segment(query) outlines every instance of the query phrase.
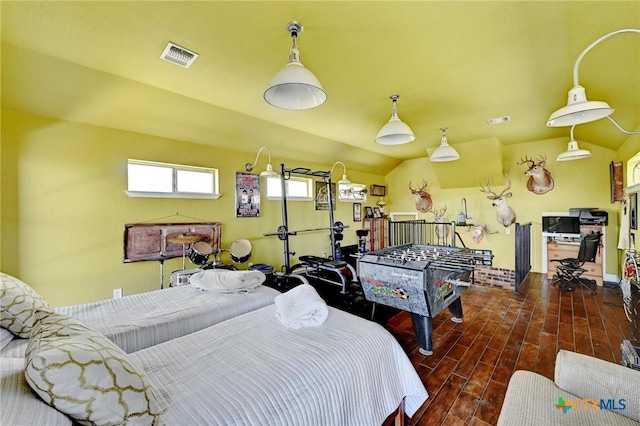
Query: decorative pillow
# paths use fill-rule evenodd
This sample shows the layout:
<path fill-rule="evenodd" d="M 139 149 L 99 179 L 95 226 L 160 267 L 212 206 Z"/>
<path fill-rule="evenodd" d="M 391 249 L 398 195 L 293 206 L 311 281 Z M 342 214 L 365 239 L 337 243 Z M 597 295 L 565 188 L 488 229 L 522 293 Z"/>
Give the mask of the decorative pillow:
<path fill-rule="evenodd" d="M 0 272 L 0 325 L 20 337 L 25 338 L 30 337 L 35 319 L 35 311 L 40 310 L 49 312 L 53 312 L 53 308 L 32 288 L 23 282 L 16 278 Z"/>
<path fill-rule="evenodd" d="M 0 351 L 6 347 L 13 339 L 14 337 L 13 333 L 12 333 L 7 330 L 3 328 L 0 328 Z"/>
<path fill-rule="evenodd" d="M 160 415 L 165 402 L 156 396 L 144 371 L 131 360 L 127 354 L 106 337 L 69 316 L 57 313 L 36 312 L 37 319 L 26 352 L 25 374 L 27 383 L 46 402 L 74 419 L 81 424 L 160 424 Z"/>

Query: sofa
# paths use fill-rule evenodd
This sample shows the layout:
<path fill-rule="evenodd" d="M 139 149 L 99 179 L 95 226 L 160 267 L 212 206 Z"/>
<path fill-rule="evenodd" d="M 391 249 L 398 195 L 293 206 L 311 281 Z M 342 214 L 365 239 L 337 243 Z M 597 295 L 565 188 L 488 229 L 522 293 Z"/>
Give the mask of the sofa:
<path fill-rule="evenodd" d="M 564 350 L 560 350 L 557 354 L 553 381 L 534 372 L 518 370 L 511 377 L 497 424 L 501 426 L 512 425 L 578 425 L 582 426 L 595 425 L 640 425 L 640 371 L 588 356 Z"/>

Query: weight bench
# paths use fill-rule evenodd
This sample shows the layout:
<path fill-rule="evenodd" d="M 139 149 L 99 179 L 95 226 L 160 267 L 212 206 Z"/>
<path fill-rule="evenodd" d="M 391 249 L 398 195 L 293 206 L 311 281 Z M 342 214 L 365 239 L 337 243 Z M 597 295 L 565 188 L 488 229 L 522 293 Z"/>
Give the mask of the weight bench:
<path fill-rule="evenodd" d="M 342 261 L 338 261 L 323 257 L 310 255 L 305 255 L 298 257 L 302 263 L 294 265 L 291 269 L 293 274 L 305 274 L 310 277 L 341 286 L 341 294 L 347 294 L 347 277 L 345 274 L 345 269 L 350 273 L 352 280 L 356 280 L 356 274 L 354 269 L 346 262 Z M 331 277 L 337 277 L 339 281 L 331 279 Z M 294 270 L 304 268 L 304 270 L 296 271 Z"/>

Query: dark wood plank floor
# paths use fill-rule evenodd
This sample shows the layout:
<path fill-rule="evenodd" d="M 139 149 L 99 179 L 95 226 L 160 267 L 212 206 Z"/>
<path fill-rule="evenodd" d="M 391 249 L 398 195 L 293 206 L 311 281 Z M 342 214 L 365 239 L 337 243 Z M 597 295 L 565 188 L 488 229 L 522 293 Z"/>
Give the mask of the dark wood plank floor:
<path fill-rule="evenodd" d="M 555 357 L 558 350 L 565 349 L 620 363 L 620 345 L 623 339 L 633 339 L 633 327 L 624 314 L 620 290 L 616 288 L 598 287 L 595 297 L 583 288 L 562 292 L 549 284 L 542 274 L 531 273 L 523 284 L 520 296 L 509 290 L 473 286 L 462 295 L 464 322 L 458 325 L 450 320 L 450 314 L 446 309 L 432 320 L 434 352 L 430 357 L 419 354 L 409 313 L 401 312 L 389 319 L 385 325 L 397 338 L 406 351 L 430 394 L 429 398 L 408 423 L 415 426 L 432 425 L 493 425 L 497 421 L 509 379 L 515 370 L 524 369 L 536 372 L 553 379 Z"/>

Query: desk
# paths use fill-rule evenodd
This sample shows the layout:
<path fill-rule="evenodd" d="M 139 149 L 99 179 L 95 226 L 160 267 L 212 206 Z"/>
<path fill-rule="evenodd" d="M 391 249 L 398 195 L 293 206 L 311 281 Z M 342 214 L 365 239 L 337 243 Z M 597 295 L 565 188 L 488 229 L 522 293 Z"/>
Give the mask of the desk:
<path fill-rule="evenodd" d="M 594 280 L 598 286 L 602 286 L 604 277 L 604 265 L 606 265 L 606 238 L 604 226 L 590 225 L 580 225 L 580 234 L 542 233 L 542 272 L 546 274 L 549 279 L 553 278 L 559 262 L 552 262 L 553 259 L 577 258 L 580 244 L 581 236 L 597 232 L 603 233 L 595 262 L 585 262 L 583 268 L 587 270 L 581 277 Z"/>

